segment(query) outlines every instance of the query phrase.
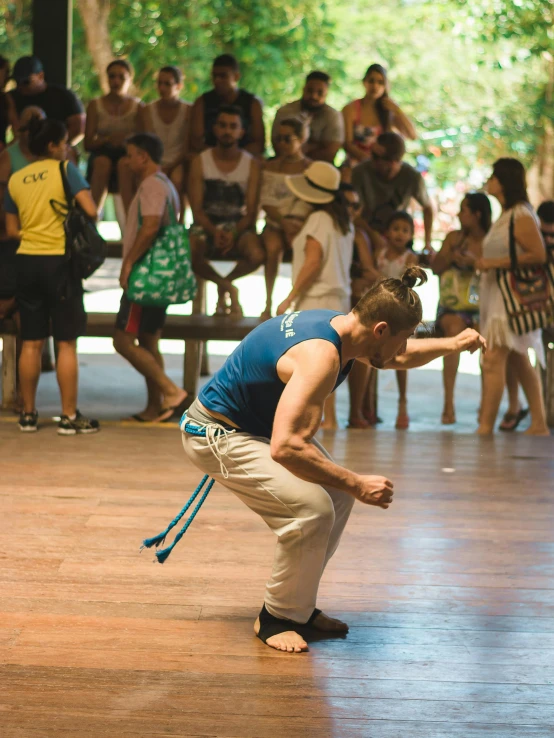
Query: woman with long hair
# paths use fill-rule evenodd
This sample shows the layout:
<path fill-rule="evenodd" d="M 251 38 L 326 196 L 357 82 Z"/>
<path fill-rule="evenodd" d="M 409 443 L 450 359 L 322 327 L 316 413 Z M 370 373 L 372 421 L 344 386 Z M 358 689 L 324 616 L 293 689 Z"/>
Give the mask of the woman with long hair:
<path fill-rule="evenodd" d="M 180 196 L 182 205 L 181 210 L 183 215 L 189 159 L 189 135 L 191 104 L 181 100 L 180 95 L 183 88 L 183 74 L 177 66 L 164 66 L 158 71 L 157 82 L 159 98 L 146 106 L 139 111 L 140 127 L 143 131 L 154 133 L 159 137 L 163 144 L 164 150 L 162 161 L 162 170 L 174 185 Z"/>
<path fill-rule="evenodd" d="M 309 166 L 302 175 L 287 175 L 286 182 L 292 193 L 300 199 L 312 205 L 314 209 L 293 241 L 292 288 L 288 296 L 278 307 L 277 314 L 315 309 L 327 309 L 346 314 L 350 311 L 351 287 L 350 276 L 355 232 L 344 193 L 340 190 L 340 172 L 332 165 L 326 162 L 316 161 Z M 337 427 L 334 398 L 332 394 L 325 405 L 325 416 L 321 428 L 333 429 Z"/>
<path fill-rule="evenodd" d="M 9 181 L 6 199 L 6 234 L 20 242 L 16 257 L 16 299 L 20 315 L 22 347 L 19 362 L 19 375 L 23 407 L 18 425 L 22 432 L 35 432 L 38 427 L 38 415 L 35 404 L 37 386 L 40 374 L 42 349 L 46 339 L 52 334 L 57 345 L 56 369 L 61 398 L 61 418 L 58 425 L 58 435 L 92 434 L 100 429 L 98 422 L 84 417 L 77 408 L 78 381 L 77 338 L 85 333 L 86 321 L 81 280 L 75 277 L 66 250 L 66 238 L 64 228 L 64 211 L 67 204 L 61 171 L 63 162 L 69 189 L 76 202 L 91 219 L 96 219 L 97 211 L 86 181 L 72 162 L 67 162 L 68 136 L 66 126 L 61 121 L 32 117 L 28 124 L 28 147 L 35 160 L 12 175 Z"/>
<path fill-rule="evenodd" d="M 483 243 L 483 256 L 476 261 L 475 268 L 483 273 L 479 296 L 481 333 L 487 341 L 488 349 L 482 360 L 482 395 L 478 435 L 492 435 L 506 381 L 506 368 L 508 356 L 516 367 L 530 409 L 531 423 L 526 433 L 530 435 L 550 435 L 546 422 L 540 380 L 528 357 L 528 350 L 533 349 L 540 362 L 544 364 L 544 351 L 540 330 L 531 331 L 520 336 L 511 329 L 501 290 L 497 282 L 497 270 L 510 269 L 510 224 L 512 221 L 518 264 L 522 266 L 542 265 L 546 260 L 546 251 L 540 232 L 538 220 L 528 201 L 525 168 L 516 158 L 501 158 L 494 163 L 492 173 L 486 185 L 489 195 L 496 197 L 502 207 L 502 214 L 492 226 Z"/>
<path fill-rule="evenodd" d="M 363 77 L 363 83 L 365 90 L 365 96 L 346 105 L 342 111 L 345 125 L 345 143 L 344 147 L 352 166 L 369 158 L 374 144 L 378 136 L 382 133 L 395 130 L 404 137 L 412 140 L 416 139 L 416 130 L 411 121 L 389 95 L 389 88 L 386 69 L 381 64 L 371 64 Z"/>
<path fill-rule="evenodd" d="M 460 229 L 448 233 L 440 249 L 432 263 L 433 272 L 440 277 L 440 291 L 436 325 L 444 336 L 455 336 L 467 327 L 476 328 L 479 317 L 479 305 L 470 291 L 474 284 L 475 266 L 476 260 L 481 257 L 484 238 L 490 229 L 492 216 L 490 201 L 484 193 L 470 192 L 462 200 L 459 213 Z M 459 361 L 459 356 L 444 356 L 443 366 L 444 405 L 441 420 L 444 425 L 454 424 L 456 420 L 454 401 L 454 390 Z"/>
<path fill-rule="evenodd" d="M 261 236 L 266 255 L 265 270 L 266 294 L 266 306 L 261 317 L 266 320 L 272 316 L 272 295 L 281 259 L 284 251 L 291 247 L 292 241 L 299 232 L 312 209 L 311 205 L 295 196 L 287 186 L 286 181 L 287 176 L 303 173 L 312 161 L 303 155 L 302 146 L 308 136 L 304 120 L 291 118 L 280 121 L 275 141 L 277 156 L 264 164 L 261 183 L 260 204 L 266 215 L 266 224 Z"/>
<path fill-rule="evenodd" d="M 139 129 L 139 112 L 143 105 L 141 101 L 129 94 L 133 78 L 133 70 L 131 64 L 124 59 L 117 59 L 109 63 L 106 70 L 109 86 L 109 93 L 100 98 L 94 99 L 88 104 L 84 144 L 86 151 L 90 153 L 88 165 L 87 178 L 90 183 L 92 196 L 100 212 L 108 191 L 120 193 L 125 213 L 127 212 L 134 194 L 134 178 L 126 160 L 125 140 Z"/>

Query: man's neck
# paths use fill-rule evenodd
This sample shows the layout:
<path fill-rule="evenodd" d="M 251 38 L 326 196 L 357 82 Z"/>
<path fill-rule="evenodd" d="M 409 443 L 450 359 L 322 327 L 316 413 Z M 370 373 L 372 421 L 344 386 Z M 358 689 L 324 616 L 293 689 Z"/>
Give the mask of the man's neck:
<path fill-rule="evenodd" d="M 41 84 L 37 85 L 32 88 L 27 92 L 23 92 L 21 93 L 25 96 L 33 96 L 39 94 L 43 92 L 47 89 L 47 84 L 48 83 L 44 82 Z"/>
<path fill-rule="evenodd" d="M 161 166 L 153 162 L 147 164 L 145 168 L 141 173 L 139 177 L 140 182 L 142 182 L 148 177 L 156 174 L 161 172 Z"/>
<path fill-rule="evenodd" d="M 217 95 L 227 104 L 233 104 L 236 100 L 238 96 L 239 92 L 239 88 L 231 88 L 233 89 L 223 95 Z"/>
<path fill-rule="evenodd" d="M 214 152 L 217 159 L 231 161 L 235 160 L 239 158 L 241 152 L 237 143 L 232 147 L 223 147 L 218 144 L 214 148 Z"/>
<path fill-rule="evenodd" d="M 331 324 L 338 334 L 341 339 L 342 345 L 342 350 L 341 354 L 343 363 L 347 361 L 367 355 L 369 339 L 367 330 L 358 320 L 354 313 L 351 312 L 346 315 L 340 315 L 332 319 Z"/>

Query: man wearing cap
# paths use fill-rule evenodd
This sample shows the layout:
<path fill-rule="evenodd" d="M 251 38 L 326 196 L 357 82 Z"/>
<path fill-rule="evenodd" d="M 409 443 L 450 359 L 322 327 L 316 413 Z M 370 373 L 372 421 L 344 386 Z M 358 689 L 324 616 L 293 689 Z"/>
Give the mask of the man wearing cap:
<path fill-rule="evenodd" d="M 34 106 L 42 109 L 45 113 L 47 118 L 57 119 L 65 123 L 68 131 L 68 143 L 73 147 L 84 137 L 85 117 L 84 107 L 78 97 L 69 89 L 61 85 L 50 84 L 46 82 L 42 62 L 36 56 L 25 56 L 17 60 L 14 67 L 12 76 L 18 87 L 8 93 L 13 101 L 18 115 L 27 107 Z"/>
<path fill-rule="evenodd" d="M 309 128 L 309 136 L 303 147 L 304 155 L 313 160 L 320 160 L 333 163 L 336 155 L 344 141 L 344 124 L 341 112 L 336 110 L 326 103 L 331 80 L 329 75 L 320 71 L 313 71 L 307 76 L 301 99 L 287 104 L 278 109 L 272 128 L 272 141 L 275 151 L 280 122 L 285 119 L 297 117 L 305 120 Z"/>
<path fill-rule="evenodd" d="M 425 248 L 430 250 L 433 219 L 433 211 L 424 180 L 420 172 L 402 160 L 405 154 L 405 143 L 401 136 L 393 132 L 385 132 L 379 136 L 372 150 L 372 157 L 354 168 L 352 175 L 352 184 L 359 194 L 363 207 L 363 216 L 370 227 L 383 234 L 391 216 L 395 211 L 407 209 L 412 198 L 416 200 L 422 208 L 425 234 Z"/>

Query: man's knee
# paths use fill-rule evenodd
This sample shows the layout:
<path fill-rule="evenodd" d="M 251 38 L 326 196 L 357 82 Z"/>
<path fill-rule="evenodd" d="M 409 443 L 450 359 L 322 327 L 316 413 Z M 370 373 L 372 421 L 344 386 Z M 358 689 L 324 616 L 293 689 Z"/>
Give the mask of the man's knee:
<path fill-rule="evenodd" d="M 327 531 L 331 531 L 335 522 L 335 510 L 331 499 L 327 493 L 323 491 L 321 495 L 316 495 L 309 503 L 305 521 L 308 527 L 313 527 L 315 532 L 320 533 Z"/>
<path fill-rule="evenodd" d="M 266 255 L 259 238 L 257 234 L 253 232 L 246 232 L 240 239 L 238 246 L 242 257 L 250 262 L 253 266 L 261 266 L 265 261 Z"/>

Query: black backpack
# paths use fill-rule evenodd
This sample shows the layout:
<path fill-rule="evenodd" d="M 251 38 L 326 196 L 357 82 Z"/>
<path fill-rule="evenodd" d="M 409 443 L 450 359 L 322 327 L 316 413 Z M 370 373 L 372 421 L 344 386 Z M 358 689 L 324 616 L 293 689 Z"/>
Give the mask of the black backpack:
<path fill-rule="evenodd" d="M 66 173 L 65 162 L 61 161 L 59 166 L 67 204 L 62 204 L 54 200 L 50 201 L 51 206 L 59 214 L 64 216 L 64 228 L 66 239 L 66 254 L 72 263 L 72 269 L 76 278 L 85 279 L 91 276 L 105 261 L 107 254 L 106 242 L 99 233 L 93 220 L 87 216 L 75 201 L 71 193 Z"/>

